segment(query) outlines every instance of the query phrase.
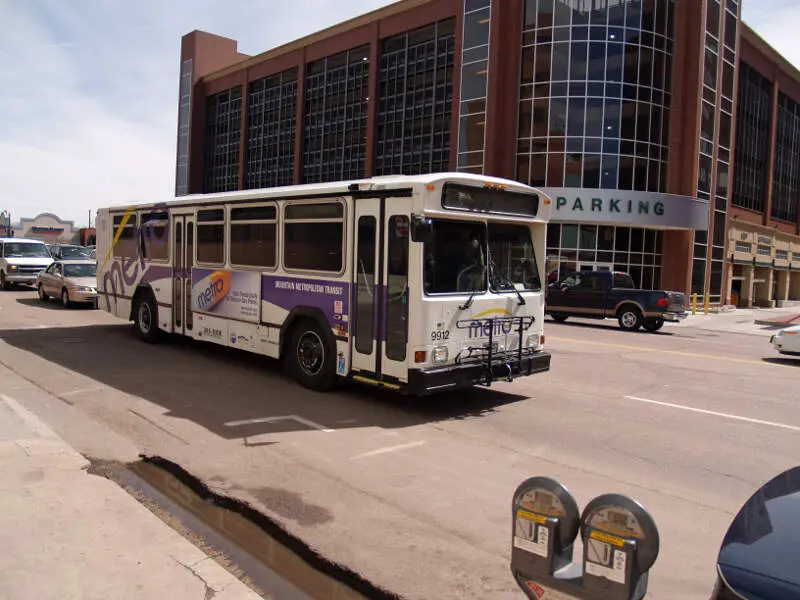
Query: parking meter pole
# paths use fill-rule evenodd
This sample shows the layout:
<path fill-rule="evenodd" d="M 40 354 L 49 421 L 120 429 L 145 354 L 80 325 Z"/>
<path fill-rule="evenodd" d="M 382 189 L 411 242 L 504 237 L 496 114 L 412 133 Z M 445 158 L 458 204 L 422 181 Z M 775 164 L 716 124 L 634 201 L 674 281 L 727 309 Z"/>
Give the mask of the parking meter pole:
<path fill-rule="evenodd" d="M 696 315 L 697 309 L 697 293 L 692 294 L 692 316 Z"/>

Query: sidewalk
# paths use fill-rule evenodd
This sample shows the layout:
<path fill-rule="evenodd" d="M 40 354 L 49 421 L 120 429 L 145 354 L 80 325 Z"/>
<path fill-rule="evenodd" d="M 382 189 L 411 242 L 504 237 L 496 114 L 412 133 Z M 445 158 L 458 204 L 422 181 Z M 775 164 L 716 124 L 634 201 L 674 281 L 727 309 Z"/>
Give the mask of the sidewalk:
<path fill-rule="evenodd" d="M 88 462 L 15 400 L 0 393 L 0 530 L 4 535 L 6 551 L 0 554 L 0 597 L 4 600 L 108 600 L 112 599 L 229 600 L 256 600 L 261 598 L 208 556 L 168 526 L 112 481 L 87 473 Z"/>
<path fill-rule="evenodd" d="M 699 309 L 696 315 L 690 315 L 679 323 L 666 324 L 669 329 L 692 328 L 709 331 L 724 332 L 763 336 L 767 337 L 779 329 L 795 324 L 787 320 L 798 315 L 798 308 L 770 309 L 737 309 L 730 312 L 705 314 Z"/>

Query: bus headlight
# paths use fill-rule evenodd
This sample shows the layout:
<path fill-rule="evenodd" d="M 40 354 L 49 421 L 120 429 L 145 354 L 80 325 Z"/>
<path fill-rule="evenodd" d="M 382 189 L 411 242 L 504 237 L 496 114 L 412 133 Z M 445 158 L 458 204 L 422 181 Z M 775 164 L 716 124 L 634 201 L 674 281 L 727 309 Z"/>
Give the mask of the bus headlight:
<path fill-rule="evenodd" d="M 448 359 L 448 348 L 445 346 L 442 346 L 434 348 L 433 353 L 433 363 L 439 363 L 446 362 Z"/>

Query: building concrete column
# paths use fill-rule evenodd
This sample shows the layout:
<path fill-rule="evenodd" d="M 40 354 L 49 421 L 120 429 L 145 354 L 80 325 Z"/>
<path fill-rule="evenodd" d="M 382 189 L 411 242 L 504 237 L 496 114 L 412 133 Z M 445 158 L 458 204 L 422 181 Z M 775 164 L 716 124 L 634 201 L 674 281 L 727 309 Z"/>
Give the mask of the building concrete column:
<path fill-rule="evenodd" d="M 725 266 L 725 283 L 723 291 L 723 295 L 721 300 L 723 304 L 732 304 L 731 300 L 734 271 L 734 263 L 727 263 Z"/>
<path fill-rule="evenodd" d="M 786 302 L 789 298 L 790 271 L 778 271 L 774 273 L 778 279 L 776 303 L 779 307 L 781 303 Z"/>
<path fill-rule="evenodd" d="M 789 292 L 789 300 L 800 301 L 800 272 L 796 271 L 792 272 L 790 277 Z"/>
<path fill-rule="evenodd" d="M 755 275 L 756 279 L 763 279 L 763 281 L 757 284 L 755 295 L 755 301 L 758 306 L 769 306 L 772 300 L 772 289 L 774 273 L 773 269 L 764 267 L 758 269 Z"/>
<path fill-rule="evenodd" d="M 754 288 L 755 268 L 749 265 L 743 267 L 743 272 L 744 278 L 741 291 L 740 305 L 745 308 L 752 308 L 753 304 L 753 294 Z"/>

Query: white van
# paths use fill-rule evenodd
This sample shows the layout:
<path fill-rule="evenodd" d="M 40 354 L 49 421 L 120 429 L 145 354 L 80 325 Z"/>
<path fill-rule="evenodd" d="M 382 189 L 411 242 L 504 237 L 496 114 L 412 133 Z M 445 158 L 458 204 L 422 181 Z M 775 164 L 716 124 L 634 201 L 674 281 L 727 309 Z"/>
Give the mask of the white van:
<path fill-rule="evenodd" d="M 21 283 L 32 285 L 36 282 L 38 273 L 48 268 L 53 260 L 45 244 L 40 240 L 22 238 L 6 237 L 0 239 L 0 288 L 8 290 L 14 284 Z"/>

